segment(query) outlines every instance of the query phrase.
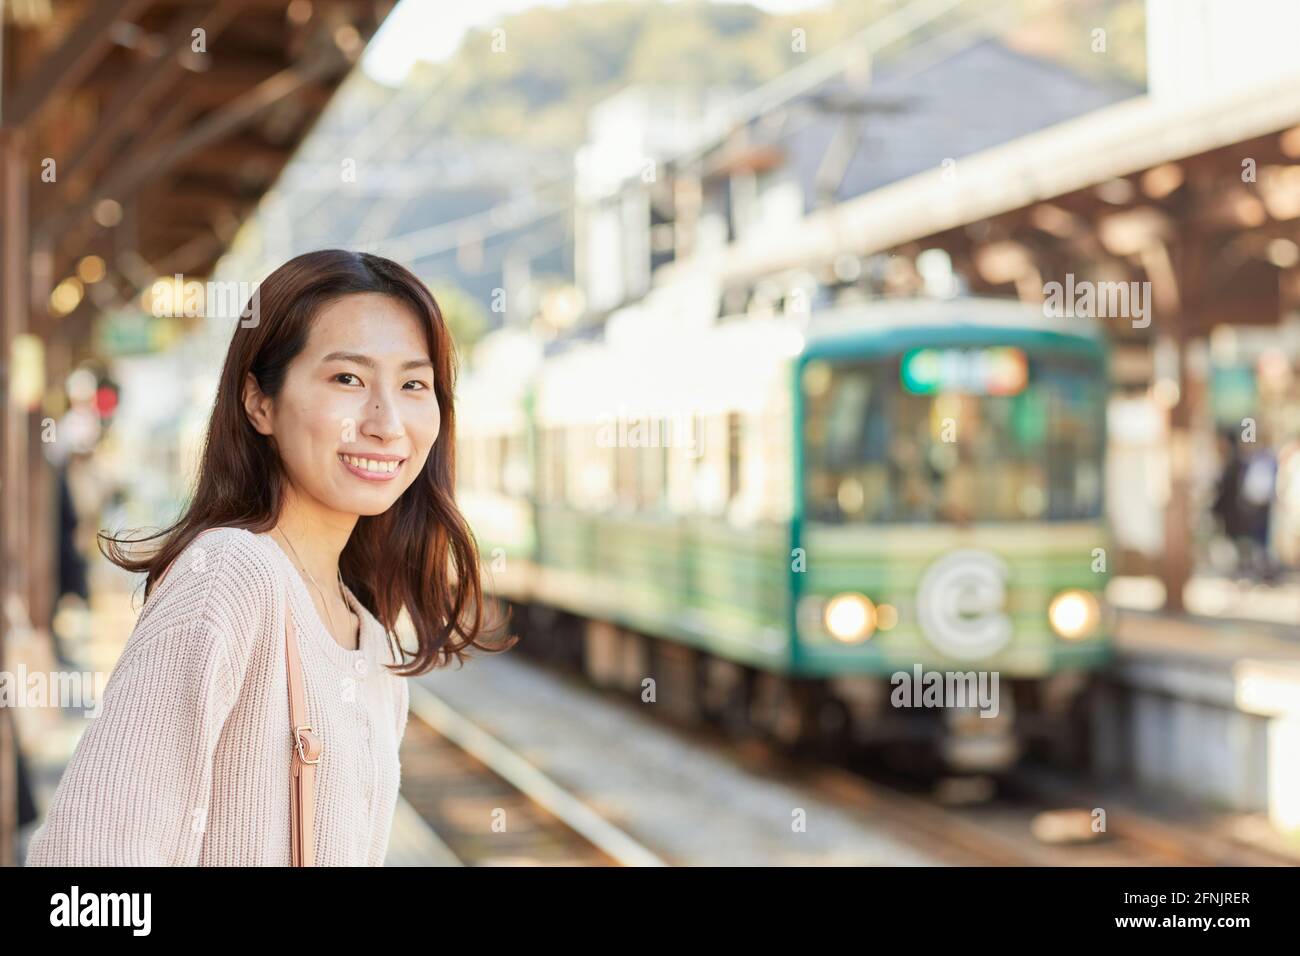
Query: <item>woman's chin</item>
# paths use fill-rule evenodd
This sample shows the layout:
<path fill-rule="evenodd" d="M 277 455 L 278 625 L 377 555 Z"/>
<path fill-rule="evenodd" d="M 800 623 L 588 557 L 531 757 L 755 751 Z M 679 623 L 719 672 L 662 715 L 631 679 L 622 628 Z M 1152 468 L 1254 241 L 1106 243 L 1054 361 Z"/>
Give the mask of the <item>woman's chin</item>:
<path fill-rule="evenodd" d="M 395 502 L 384 496 L 382 501 L 379 495 L 362 499 L 355 497 L 349 500 L 345 510 L 359 516 L 374 516 L 382 514 L 390 509 Z"/>

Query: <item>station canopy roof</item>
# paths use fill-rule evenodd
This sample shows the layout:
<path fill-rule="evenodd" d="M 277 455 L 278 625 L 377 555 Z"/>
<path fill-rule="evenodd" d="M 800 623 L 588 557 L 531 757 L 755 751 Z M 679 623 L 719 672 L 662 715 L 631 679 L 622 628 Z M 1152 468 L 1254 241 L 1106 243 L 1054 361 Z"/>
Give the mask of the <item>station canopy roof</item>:
<path fill-rule="evenodd" d="M 27 231 L 32 264 L 32 301 L 37 303 L 89 256 L 103 261 L 107 272 L 73 314 L 63 317 L 62 330 L 74 339 L 89 312 L 129 301 L 161 275 L 206 276 L 311 128 L 393 5 L 386 0 L 14 0 L 4 5 L 3 128 L 18 132 L 29 163 Z"/>

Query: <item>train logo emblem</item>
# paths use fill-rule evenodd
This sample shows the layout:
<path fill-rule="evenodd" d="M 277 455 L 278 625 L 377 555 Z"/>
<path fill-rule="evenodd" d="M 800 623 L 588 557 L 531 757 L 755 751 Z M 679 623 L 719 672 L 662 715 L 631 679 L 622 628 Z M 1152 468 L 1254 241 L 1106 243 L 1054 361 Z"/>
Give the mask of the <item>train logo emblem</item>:
<path fill-rule="evenodd" d="M 994 554 L 982 550 L 964 549 L 945 555 L 928 568 L 921 579 L 917 594 L 917 619 L 924 634 L 936 648 L 956 658 L 973 659 L 987 656 L 1003 648 L 1012 638 L 1011 621 L 1004 612 L 1008 571 L 1004 562 Z"/>

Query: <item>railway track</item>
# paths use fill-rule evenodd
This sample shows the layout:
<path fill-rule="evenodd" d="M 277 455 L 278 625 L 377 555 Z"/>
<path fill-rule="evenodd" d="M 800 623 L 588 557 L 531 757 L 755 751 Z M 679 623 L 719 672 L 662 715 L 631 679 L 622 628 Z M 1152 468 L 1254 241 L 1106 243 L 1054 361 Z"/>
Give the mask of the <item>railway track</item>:
<path fill-rule="evenodd" d="M 946 805 L 935 793 L 884 775 L 874 768 L 850 768 L 795 756 L 773 744 L 758 739 L 738 744 L 720 739 L 716 745 L 733 750 L 737 759 L 756 773 L 778 775 L 867 820 L 884 821 L 909 834 L 909 842 L 957 865 L 1007 866 L 1296 866 L 1300 857 L 1235 840 L 1220 823 L 1203 819 L 1186 822 L 1163 818 L 1139 808 L 1127 798 L 1070 777 L 1024 768 L 995 786 L 989 780 L 990 797 L 955 806 Z M 1043 816 L 1068 814 L 1073 832 L 1087 828 L 1081 839 L 1047 842 L 1037 834 Z M 1104 832 L 1091 833 L 1091 810 L 1106 809 Z M 702 733 L 714 737 L 712 728 L 700 728 Z"/>
<path fill-rule="evenodd" d="M 1016 792 L 1034 804 L 1108 807 L 1109 832 L 1122 840 L 1183 865 L 1207 866 L 1294 866 L 1300 863 L 1300 856 L 1279 846 L 1273 849 L 1237 838 L 1231 827 L 1213 819 L 1179 820 L 1180 811 L 1170 811 L 1161 816 L 1137 806 L 1130 795 L 1095 787 L 1051 772 L 1026 767 L 1009 782 Z"/>
<path fill-rule="evenodd" d="M 917 849 L 941 864 L 964 866 L 1253 866 L 1294 865 L 1296 860 L 1241 843 L 1213 830 L 1156 817 L 1103 792 L 1091 792 L 1078 781 L 1027 771 L 1011 778 L 989 799 L 953 806 L 902 782 L 792 754 L 760 739 L 733 740 L 710 726 L 676 726 L 675 731 L 757 776 L 780 780 Z M 661 866 L 673 863 L 600 813 L 595 802 L 569 792 L 520 755 L 413 680 L 411 717 L 402 747 L 402 795 L 462 865 Z M 1105 833 L 1087 835 L 1077 842 L 1045 842 L 1035 833 L 1041 816 L 1066 809 L 1085 817 L 1093 806 L 1106 808 Z"/>
<path fill-rule="evenodd" d="M 427 689 L 411 681 L 411 715 L 401 749 L 402 797 L 437 835 L 458 864 L 472 866 L 663 866 L 666 862 L 537 769 L 533 764 L 447 705 Z"/>
<path fill-rule="evenodd" d="M 739 760 L 756 772 L 777 774 L 866 819 L 885 822 L 909 834 L 909 842 L 957 865 L 999 866 L 1293 866 L 1300 862 L 1295 857 L 1237 841 L 1204 821 L 1192 824 L 1162 819 L 1109 792 L 1070 779 L 1025 769 L 1004 781 L 991 798 L 948 807 L 931 792 L 921 792 L 866 772 L 791 757 L 768 743 L 757 742 L 733 747 Z M 1071 830 L 1087 829 L 1077 841 L 1045 842 L 1036 832 L 1043 816 L 1065 813 L 1075 822 Z M 1091 809 L 1106 809 L 1104 832 L 1091 833 Z"/>

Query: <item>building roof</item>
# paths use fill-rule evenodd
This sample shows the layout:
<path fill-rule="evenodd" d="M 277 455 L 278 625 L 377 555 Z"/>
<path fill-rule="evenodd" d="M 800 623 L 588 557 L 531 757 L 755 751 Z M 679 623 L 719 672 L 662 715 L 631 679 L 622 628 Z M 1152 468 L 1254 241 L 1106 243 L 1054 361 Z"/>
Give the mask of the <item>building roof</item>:
<path fill-rule="evenodd" d="M 707 267 L 725 283 L 829 261 L 849 249 L 859 255 L 882 251 L 1122 177 L 1300 126 L 1300 75 L 1215 97 L 1184 100 L 1146 96 L 1135 97 L 981 151 L 957 162 L 952 176 L 941 167 L 932 167 L 832 207 L 815 211 L 779 234 L 741 238 Z M 666 266 L 656 274 L 656 283 L 671 283 L 699 266 L 690 260 Z"/>
<path fill-rule="evenodd" d="M 935 60 L 930 56 L 906 56 L 879 71 L 866 90 L 855 90 L 843 75 L 825 83 L 799 101 L 805 115 L 792 120 L 792 133 L 780 139 L 807 200 L 814 198 L 814 182 L 830 141 L 842 123 L 843 109 L 864 109 L 860 139 L 834 190 L 833 201 L 842 202 L 917 173 L 929 170 L 1141 93 L 1140 89 L 1117 81 L 1105 82 L 1086 77 L 1058 63 L 1017 52 L 995 38 L 986 38 Z"/>

